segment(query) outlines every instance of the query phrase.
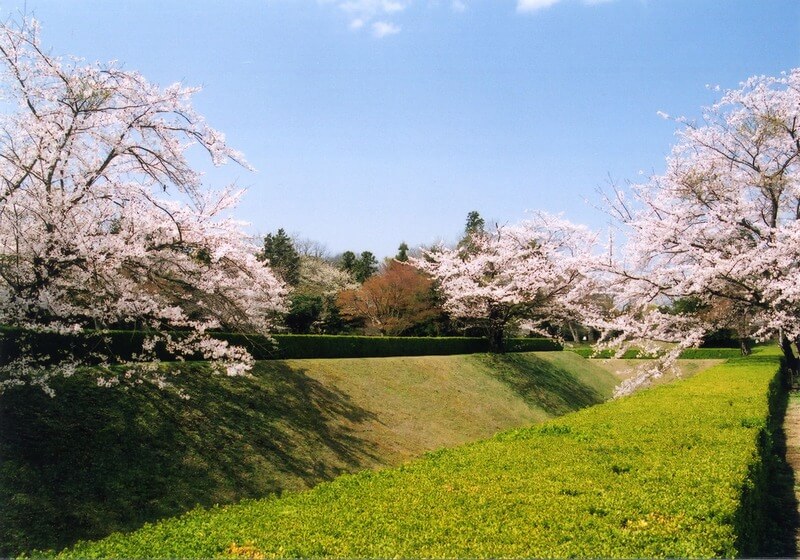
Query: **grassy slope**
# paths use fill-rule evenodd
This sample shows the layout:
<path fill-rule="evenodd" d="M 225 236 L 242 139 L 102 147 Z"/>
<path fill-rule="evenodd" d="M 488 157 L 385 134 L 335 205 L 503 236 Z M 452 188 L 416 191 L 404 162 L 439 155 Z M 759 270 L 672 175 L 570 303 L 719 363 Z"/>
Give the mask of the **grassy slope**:
<path fill-rule="evenodd" d="M 722 359 L 682 359 L 675 363 L 676 368 L 668 370 L 660 377 L 653 380 L 652 385 L 656 386 L 677 380 L 689 378 L 699 372 L 724 362 Z M 631 359 L 598 358 L 590 361 L 612 373 L 621 381 L 639 375 L 649 364 L 649 360 Z"/>
<path fill-rule="evenodd" d="M 189 401 L 145 385 L 132 390 L 98 388 L 81 376 L 56 382 L 57 397 L 53 399 L 32 388 L 13 388 L 0 398 L 0 556 L 36 548 L 61 548 L 79 539 L 99 538 L 115 530 L 131 530 L 148 521 L 181 513 L 197 504 L 208 505 L 309 487 L 342 473 L 396 464 L 426 451 L 490 436 L 499 430 L 541 420 L 607 399 L 616 380 L 611 374 L 571 353 L 531 354 L 258 362 L 253 379 L 211 377 L 199 364 L 173 369 L 174 383 L 191 397 Z"/>
<path fill-rule="evenodd" d="M 767 422 L 767 391 L 778 367 L 777 358 L 755 358 L 722 365 L 682 383 L 668 385 L 570 415 L 542 426 L 513 430 L 487 440 L 436 453 L 397 469 L 342 477 L 308 492 L 189 514 L 127 535 L 116 535 L 98 543 L 85 543 L 70 553 L 79 557 L 209 557 L 223 555 L 245 556 L 420 557 L 708 557 L 745 554 L 762 529 L 756 508 L 747 512 L 740 509 L 742 487 L 750 488 L 760 480 L 757 446 Z M 758 490 L 748 498 L 759 499 Z"/>

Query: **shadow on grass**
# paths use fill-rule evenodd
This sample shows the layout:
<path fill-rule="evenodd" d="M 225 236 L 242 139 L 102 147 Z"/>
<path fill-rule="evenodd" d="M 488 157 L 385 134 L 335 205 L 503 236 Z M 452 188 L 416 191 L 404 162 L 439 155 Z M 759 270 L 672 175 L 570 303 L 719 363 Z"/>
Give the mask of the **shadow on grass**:
<path fill-rule="evenodd" d="M 556 365 L 530 354 L 488 354 L 484 357 L 492 375 L 510 387 L 513 391 L 527 402 L 543 409 L 549 414 L 558 415 L 603 402 L 607 399 L 594 388 L 581 383 L 574 374 Z"/>
<path fill-rule="evenodd" d="M 768 484 L 764 507 L 765 511 L 765 526 L 766 530 L 762 544 L 753 551 L 753 556 L 766 557 L 796 558 L 798 552 L 795 537 L 800 521 L 798 514 L 798 504 L 794 491 L 796 476 L 791 464 L 787 460 L 787 438 L 784 426 L 789 399 L 789 392 L 784 390 L 779 392 L 773 404 L 771 415 L 772 448 L 766 464 Z"/>
<path fill-rule="evenodd" d="M 308 377 L 303 371 L 275 362 L 258 365 L 253 378 L 229 378 L 212 374 L 201 364 L 183 365 L 173 377 L 173 383 L 191 397 L 184 401 L 173 391 L 142 385 L 132 389 L 98 387 L 86 375 L 55 381 L 56 398 L 50 398 L 36 388 L 15 387 L 0 395 L 0 557 L 36 549 L 60 549 L 82 539 L 100 538 L 112 532 L 133 530 L 145 522 L 181 513 L 197 505 L 206 506 L 306 487 L 344 472 L 375 464 L 377 459 L 370 444 L 354 436 L 346 426 L 372 419 L 371 413 L 352 404 L 348 397 Z"/>

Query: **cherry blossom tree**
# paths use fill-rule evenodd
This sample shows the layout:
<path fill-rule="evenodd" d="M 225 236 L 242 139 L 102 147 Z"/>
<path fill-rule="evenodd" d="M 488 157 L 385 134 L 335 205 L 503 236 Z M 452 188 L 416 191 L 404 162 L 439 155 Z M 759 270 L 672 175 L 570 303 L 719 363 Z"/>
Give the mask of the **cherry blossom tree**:
<path fill-rule="evenodd" d="M 625 251 L 611 260 L 606 270 L 618 304 L 628 311 L 607 325 L 629 339 L 639 337 L 677 342 L 681 348 L 699 343 L 703 335 L 720 327 L 735 328 L 740 335 L 763 339 L 779 338 L 787 361 L 796 373 L 799 364 L 792 345 L 800 343 L 800 122 L 800 68 L 776 77 L 759 76 L 748 79 L 737 89 L 725 92 L 717 103 L 705 109 L 700 123 L 679 119 L 678 141 L 667 161 L 666 172 L 632 188 L 630 200 L 620 190 L 611 197 L 610 207 L 625 227 L 628 240 Z M 683 298 L 691 298 L 707 313 L 666 313 L 658 305 Z"/>
<path fill-rule="evenodd" d="M 0 55 L 3 112 L 0 116 L 0 324 L 34 331 L 81 332 L 87 329 L 134 328 L 149 334 L 143 350 L 123 373 L 104 378 L 106 383 L 157 370 L 152 362 L 157 344 L 176 356 L 202 356 L 231 375 L 246 372 L 251 358 L 244 350 L 208 336 L 210 329 L 221 328 L 266 333 L 275 314 L 283 309 L 284 286 L 256 257 L 257 249 L 229 214 L 242 194 L 231 187 L 215 193 L 202 187 L 201 174 L 191 168 L 185 155 L 190 146 L 206 151 L 216 166 L 231 161 L 248 166 L 240 154 L 228 147 L 222 134 L 208 126 L 189 104 L 196 90 L 176 84 L 161 89 L 135 72 L 123 70 L 115 64 L 87 64 L 79 59 L 51 56 L 40 45 L 38 23 L 27 20 L 0 25 Z M 0 388 L 27 382 L 46 386 L 50 375 L 69 375 L 80 362 L 77 357 L 54 364 L 51 356 L 23 352 L 21 359 L 1 367 Z M 102 362 L 114 358 L 101 352 L 94 359 Z"/>
<path fill-rule="evenodd" d="M 337 294 L 343 290 L 355 289 L 359 286 L 348 272 L 341 270 L 323 258 L 304 253 L 300 255 L 299 284 L 293 288 L 290 300 L 290 309 L 284 320 L 291 332 L 301 334 L 312 332 L 330 334 L 338 332 L 342 327 L 336 300 Z M 312 254 L 324 254 L 324 248 L 317 242 L 308 242 L 303 246 L 310 247 Z"/>
<path fill-rule="evenodd" d="M 592 293 L 591 278 L 584 273 L 595 259 L 592 253 L 595 237 L 584 227 L 545 213 L 536 213 L 531 219 L 516 225 L 497 227 L 491 231 L 477 230 L 470 234 L 469 242 L 454 248 L 442 246 L 424 252 L 422 257 L 411 259 L 412 263 L 435 278 L 444 297 L 444 310 L 469 325 L 483 328 L 494 350 L 502 350 L 504 334 L 510 326 L 523 323 L 530 328 L 546 334 L 541 328 L 550 319 L 588 313 L 588 296 Z"/>

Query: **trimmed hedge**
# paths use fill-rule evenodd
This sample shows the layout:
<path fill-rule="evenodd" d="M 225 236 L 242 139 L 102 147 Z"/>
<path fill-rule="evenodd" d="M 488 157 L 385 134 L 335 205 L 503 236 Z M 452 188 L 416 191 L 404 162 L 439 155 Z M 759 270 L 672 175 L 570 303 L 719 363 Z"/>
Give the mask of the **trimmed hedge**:
<path fill-rule="evenodd" d="M 738 358 L 742 357 L 741 350 L 738 346 L 736 347 L 711 347 L 689 348 L 685 350 L 681 353 L 680 358 L 685 359 L 725 359 Z"/>
<path fill-rule="evenodd" d="M 741 351 L 737 346 L 736 348 L 722 347 L 713 347 L 689 348 L 681 352 L 680 359 L 728 359 L 741 357 Z M 606 359 L 615 357 L 615 351 L 607 349 L 597 351 L 592 347 L 583 346 L 579 347 L 572 347 L 566 349 L 586 358 Z M 621 358 L 624 359 L 654 359 L 655 356 L 644 353 L 637 349 L 630 349 L 625 351 Z"/>
<path fill-rule="evenodd" d="M 465 354 L 488 352 L 488 341 L 479 338 L 453 337 L 432 338 L 426 337 L 379 337 L 336 335 L 272 335 L 278 346 L 267 347 L 263 338 L 231 334 L 216 335 L 233 344 L 245 346 L 256 359 L 351 358 Z"/>
<path fill-rule="evenodd" d="M 506 340 L 506 351 L 511 352 L 526 352 L 549 351 L 559 351 L 563 350 L 563 346 L 555 340 L 544 338 L 514 338 Z"/>
<path fill-rule="evenodd" d="M 99 542 L 78 544 L 65 557 L 398 557 L 731 557 L 761 554 L 765 539 L 768 460 L 772 451 L 771 429 L 780 396 L 778 359 L 749 357 L 718 366 L 692 378 L 584 410 L 541 425 L 502 433 L 490 440 L 429 454 L 425 459 L 394 469 L 342 477 L 306 492 L 207 510 L 197 509 L 181 517 L 146 526 L 130 535 L 115 534 Z"/>
<path fill-rule="evenodd" d="M 133 355 L 141 350 L 146 335 L 141 331 L 109 331 L 102 333 L 98 331 L 86 331 L 74 334 L 64 334 L 52 332 L 36 332 L 10 327 L 0 327 L 0 364 L 4 364 L 25 355 L 30 356 L 42 355 L 50 357 L 50 361 L 57 361 L 73 356 L 81 358 L 92 364 L 99 361 L 92 356 L 99 353 L 104 356 L 115 356 L 122 360 L 129 360 Z M 157 349 L 157 358 L 168 361 L 171 357 L 163 348 Z"/>
<path fill-rule="evenodd" d="M 465 354 L 490 352 L 488 339 L 464 337 L 378 337 L 335 335 L 273 335 L 272 339 L 263 336 L 232 333 L 212 333 L 215 337 L 246 348 L 257 359 L 350 358 Z M 92 355 L 97 352 L 127 360 L 140 351 L 146 335 L 141 331 L 110 331 L 102 334 L 90 331 L 78 334 L 38 333 L 12 328 L 0 328 L 0 363 L 7 363 L 24 353 L 34 353 L 38 350 L 48 353 L 56 359 L 69 355 L 80 356 L 92 363 Z M 520 338 L 506 340 L 506 350 L 510 352 L 555 351 L 562 350 L 561 345 L 551 339 L 535 338 Z M 157 348 L 158 359 L 168 361 L 173 358 L 162 348 Z"/>
<path fill-rule="evenodd" d="M 585 358 L 595 358 L 602 359 L 615 358 L 615 350 L 605 349 L 598 351 L 593 347 L 586 346 L 566 348 L 571 351 Z M 640 350 L 634 349 L 630 349 L 625 351 L 621 358 L 624 359 L 651 359 L 652 356 L 642 354 Z"/>

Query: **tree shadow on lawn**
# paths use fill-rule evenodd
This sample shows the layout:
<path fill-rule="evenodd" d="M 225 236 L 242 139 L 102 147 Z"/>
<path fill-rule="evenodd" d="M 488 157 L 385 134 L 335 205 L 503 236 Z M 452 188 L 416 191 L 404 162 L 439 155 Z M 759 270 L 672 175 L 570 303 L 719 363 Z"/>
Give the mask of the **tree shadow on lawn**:
<path fill-rule="evenodd" d="M 788 446 L 787 434 L 784 429 L 790 392 L 783 390 L 774 401 L 771 416 L 772 448 L 766 464 L 767 490 L 764 500 L 765 518 L 765 532 L 762 542 L 755 547 L 752 556 L 765 557 L 796 558 L 798 553 L 796 537 L 800 522 L 800 518 L 795 490 L 797 475 L 791 462 L 787 456 Z"/>
<path fill-rule="evenodd" d="M 555 416 L 604 402 L 606 398 L 600 392 L 576 379 L 574 374 L 554 364 L 532 355 L 511 353 L 507 354 L 489 354 L 484 356 L 492 375 L 504 383 L 528 403 L 544 409 L 547 413 Z"/>
<path fill-rule="evenodd" d="M 348 426 L 374 419 L 374 414 L 354 405 L 346 395 L 317 382 L 300 369 L 292 369 L 280 362 L 259 363 L 252 378 L 231 378 L 211 374 L 203 364 L 185 364 L 173 371 L 172 382 L 191 398 L 184 400 L 173 390 L 160 390 L 147 384 L 131 388 L 99 388 L 86 374 L 54 381 L 55 399 L 32 387 L 14 387 L 0 395 L 0 557 L 36 549 L 60 549 L 82 539 L 98 539 L 112 532 L 133 530 L 145 522 L 179 514 L 199 504 L 204 506 L 305 488 L 323 480 L 379 463 L 373 444 L 354 436 Z"/>

